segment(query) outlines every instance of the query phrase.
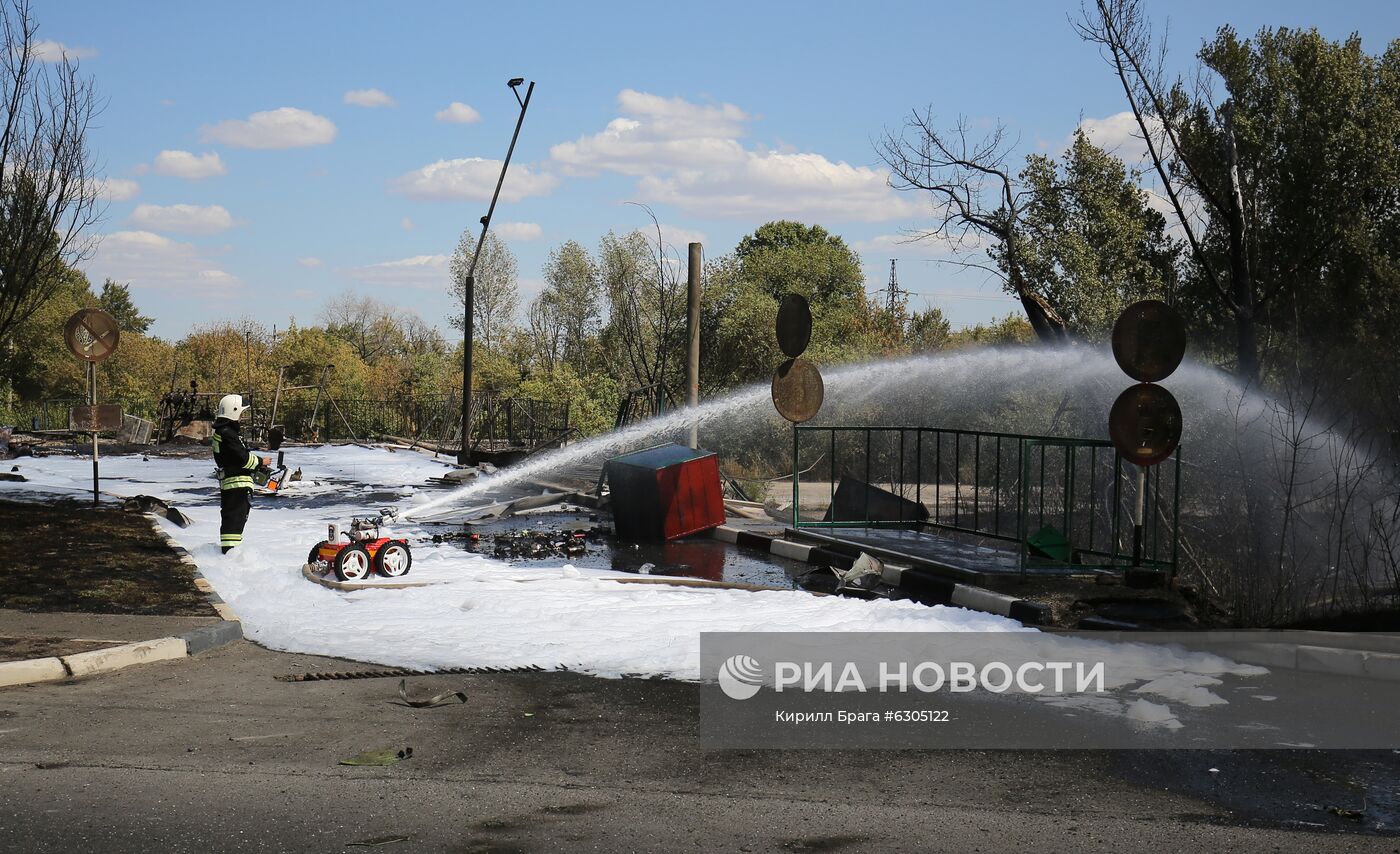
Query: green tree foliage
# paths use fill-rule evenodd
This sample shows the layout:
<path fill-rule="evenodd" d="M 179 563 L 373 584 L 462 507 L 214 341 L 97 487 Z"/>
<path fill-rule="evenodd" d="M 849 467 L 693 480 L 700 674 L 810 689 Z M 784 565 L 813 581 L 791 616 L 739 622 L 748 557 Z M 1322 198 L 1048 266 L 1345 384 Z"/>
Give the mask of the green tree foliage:
<path fill-rule="evenodd" d="M 1047 299 L 1075 335 L 1092 341 L 1106 340 L 1121 309 L 1134 300 L 1162 296 L 1175 268 L 1177 243 L 1167 236 L 1164 216 L 1149 207 L 1137 175 L 1128 171 L 1122 161 L 1094 145 L 1082 131 L 1076 131 L 1071 145 L 1059 162 L 1045 155 L 1031 155 L 1020 177 L 1030 197 L 1021 220 L 1020 258 L 1028 285 Z M 993 247 L 990 253 L 1005 273 L 1007 255 L 1001 247 Z"/>
<path fill-rule="evenodd" d="M 1028 345 L 1036 341 L 1036 335 L 1031 325 L 1023 315 L 1009 314 L 1000 320 L 987 324 L 978 324 L 950 334 L 947 344 L 947 349 L 958 349 L 981 346 L 1013 346 Z"/>
<path fill-rule="evenodd" d="M 518 305 L 517 260 L 505 242 L 493 233 L 488 233 L 475 270 L 473 292 L 475 335 L 489 351 L 502 339 L 513 325 Z M 476 248 L 476 239 L 470 227 L 463 233 L 449 263 L 453 293 L 465 308 L 466 280 Z M 462 316 L 450 318 L 452 323 L 458 329 L 463 327 Z"/>
<path fill-rule="evenodd" d="M 1400 347 L 1400 221 L 1400 40 L 1393 41 L 1381 56 L 1367 55 L 1357 35 L 1339 42 L 1326 39 L 1315 30 L 1265 29 L 1247 41 L 1225 27 L 1199 53 L 1203 64 L 1222 79 L 1228 98 L 1217 107 L 1202 99 L 1187 102 L 1182 92 L 1181 147 L 1197 169 L 1189 184 L 1202 198 L 1228 187 L 1227 132 L 1233 131 L 1244 204 L 1256 322 L 1261 326 L 1261 362 L 1267 375 L 1303 362 L 1315 364 L 1333 378 L 1350 382 L 1352 403 L 1386 402 L 1376 416 L 1393 423 L 1395 383 L 1400 376 L 1394 359 L 1374 361 L 1370 355 Z M 1206 308 L 1196 319 L 1228 346 L 1230 313 L 1211 284 L 1207 268 L 1228 270 L 1230 220 L 1224 207 L 1207 204 L 1208 225 L 1203 234 L 1204 260 L 1193 265 L 1184 284 L 1193 302 Z M 1366 372 L 1353 371 L 1357 364 L 1369 364 Z"/>
<path fill-rule="evenodd" d="M 557 363 L 564 362 L 576 372 L 586 372 L 591 355 L 589 344 L 599 325 L 602 297 L 598 265 L 583 245 L 571 240 L 551 250 L 544 268 L 545 288 L 531 304 L 528 314 L 528 327 L 538 359 L 548 370 L 553 370 Z"/>
<path fill-rule="evenodd" d="M 825 364 L 862 358 L 881 352 L 879 319 L 865 292 L 859 257 L 843 240 L 820 226 L 786 221 L 769 222 L 742 239 L 732 256 L 724 256 L 708 264 L 703 302 L 702 335 L 707 353 L 702 363 L 702 384 L 708 389 L 720 389 L 768 378 L 784 357 L 778 349 L 773 331 L 781 296 L 793 292 L 808 297 L 813 317 L 812 341 L 803 356 Z"/>
<path fill-rule="evenodd" d="M 677 260 L 669 256 L 659 237 L 654 242 L 646 233 L 636 230 L 624 235 L 609 232 L 601 239 L 599 251 L 599 273 L 608 310 L 608 320 L 602 331 L 601 340 L 612 374 L 621 386 L 631 388 L 661 384 L 674 391 L 680 389 L 684 374 L 683 338 L 686 313 L 686 294 Z"/>
<path fill-rule="evenodd" d="M 19 402 L 62 401 L 87 397 L 86 366 L 66 349 L 63 338 L 64 325 L 74 312 L 86 308 L 109 308 L 110 304 L 94 292 L 85 276 L 65 266 L 50 298 L 26 322 L 15 329 L 0 350 L 0 411 L 7 407 L 17 414 Z M 122 328 L 117 352 L 98 365 L 98 387 L 101 400 L 123 403 L 132 414 L 151 416 L 159 391 L 169 380 L 174 363 L 174 347 L 157 338 L 148 337 L 129 327 Z M 135 316 L 149 323 L 130 301 L 128 293 L 125 306 Z M 104 296 L 112 290 L 104 287 Z"/>
<path fill-rule="evenodd" d="M 16 326 L 8 336 L 5 346 L 0 348 L 5 384 L 19 400 L 41 400 L 51 398 L 75 398 L 86 395 L 84 365 L 67 350 L 63 337 L 64 324 L 75 311 L 94 306 L 96 301 L 86 277 L 66 266 L 57 278 L 50 297 L 37 308 L 26 323 Z M 123 334 L 122 347 L 127 343 Z"/>
<path fill-rule="evenodd" d="M 155 319 L 142 315 L 132 301 L 129 284 L 122 284 L 107 278 L 97 299 L 98 307 L 110 314 L 117 322 L 119 328 L 123 333 L 130 332 L 145 334 Z"/>
<path fill-rule="evenodd" d="M 933 352 L 947 348 L 952 338 L 951 325 L 941 310 L 935 307 L 930 307 L 923 311 L 914 313 L 908 320 L 906 338 L 910 351 L 917 354 Z"/>
<path fill-rule="evenodd" d="M 0 101 L 4 130 L 0 137 L 0 340 L 14 330 L 54 297 L 64 285 L 65 271 L 90 255 L 93 243 L 86 230 L 100 217 L 100 183 L 87 138 L 88 127 L 102 108 L 91 79 L 80 76 L 77 59 L 44 57 L 28 0 L 19 0 L 0 6 Z"/>
<path fill-rule="evenodd" d="M 741 239 L 735 252 L 745 280 L 776 300 L 790 292 L 800 293 L 816 305 L 832 306 L 853 304 L 864 295 L 864 281 L 858 255 L 838 236 L 830 234 L 823 227 L 782 220 L 767 223 Z"/>

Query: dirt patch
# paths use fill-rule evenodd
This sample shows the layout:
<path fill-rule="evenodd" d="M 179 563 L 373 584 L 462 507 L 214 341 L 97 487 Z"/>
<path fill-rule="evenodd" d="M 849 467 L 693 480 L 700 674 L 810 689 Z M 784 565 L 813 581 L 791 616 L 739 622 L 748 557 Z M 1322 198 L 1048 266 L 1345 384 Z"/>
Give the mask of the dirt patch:
<path fill-rule="evenodd" d="M 33 658 L 43 658 L 70 655 L 113 646 L 113 642 L 101 641 L 89 641 L 60 638 L 24 638 L 0 637 L 0 662 L 25 660 Z"/>
<path fill-rule="evenodd" d="M 154 530 L 142 514 L 66 501 L 41 504 L 0 501 L 0 537 L 6 545 L 5 571 L 0 573 L 0 607 L 35 612 L 80 612 L 84 613 L 205 616 L 215 613 L 203 594 L 194 585 L 194 572 Z"/>

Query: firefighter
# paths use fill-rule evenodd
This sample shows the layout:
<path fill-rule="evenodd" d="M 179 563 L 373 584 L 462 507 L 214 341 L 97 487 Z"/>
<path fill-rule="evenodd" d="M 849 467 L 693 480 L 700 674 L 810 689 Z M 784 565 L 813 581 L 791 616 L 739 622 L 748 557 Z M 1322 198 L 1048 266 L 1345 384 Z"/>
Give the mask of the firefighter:
<path fill-rule="evenodd" d="M 251 508 L 251 495 L 254 484 L 253 473 L 261 467 L 270 466 L 270 458 L 259 458 L 245 446 L 239 434 L 240 427 L 239 420 L 247 408 L 239 394 L 228 394 L 220 399 L 215 421 L 212 448 L 220 482 L 221 511 L 220 544 L 224 553 L 241 544 L 243 531 Z"/>

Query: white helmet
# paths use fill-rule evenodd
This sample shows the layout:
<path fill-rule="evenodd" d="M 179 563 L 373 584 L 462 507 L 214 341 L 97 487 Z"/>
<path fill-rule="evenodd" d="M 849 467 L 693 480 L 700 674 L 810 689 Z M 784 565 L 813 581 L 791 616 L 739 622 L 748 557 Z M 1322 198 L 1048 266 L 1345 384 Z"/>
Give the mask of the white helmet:
<path fill-rule="evenodd" d="M 217 417 L 237 422 L 249 407 L 243 404 L 243 396 L 236 394 L 228 394 L 221 398 L 218 405 Z"/>

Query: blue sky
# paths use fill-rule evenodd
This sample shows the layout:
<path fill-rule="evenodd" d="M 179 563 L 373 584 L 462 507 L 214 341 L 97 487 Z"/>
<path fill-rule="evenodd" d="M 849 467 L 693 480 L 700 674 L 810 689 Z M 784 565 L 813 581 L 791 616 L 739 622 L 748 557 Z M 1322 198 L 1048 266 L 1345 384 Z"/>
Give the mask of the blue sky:
<path fill-rule="evenodd" d="M 914 108 L 931 105 L 941 118 L 1006 123 L 1024 153 L 1059 150 L 1082 119 L 1092 123 L 1104 142 L 1132 148 L 1120 119 L 1123 99 L 1106 65 L 1069 28 L 1078 4 L 1049 2 L 673 3 L 250 3 L 239 4 L 67 2 L 38 5 L 39 39 L 61 43 L 93 77 L 107 105 L 91 138 L 112 195 L 98 252 L 82 266 L 96 285 L 109 276 L 126 282 L 161 336 L 180 337 L 194 324 L 249 316 L 282 326 L 292 317 L 314 323 L 325 299 L 350 289 L 412 310 L 443 329 L 452 308 L 445 257 L 484 211 L 519 108 L 504 81 L 518 75 L 538 83 L 494 223 L 518 256 L 523 302 L 538 291 L 548 249 L 570 238 L 592 248 L 606 231 L 650 226 L 633 201 L 651 204 L 682 256 L 686 241 L 700 239 L 708 257 L 730 251 L 742 235 L 777 217 L 819 222 L 860 251 L 871 292 L 884 286 L 892 257 L 915 307 L 937 304 L 959 327 L 1018 310 L 993 281 L 933 262 L 947 252 L 897 242 L 929 221 L 928 200 L 887 190 L 873 142 Z M 1158 26 L 1169 23 L 1173 65 L 1189 71 L 1200 43 L 1224 23 L 1251 34 L 1261 26 L 1317 27 L 1333 39 L 1358 31 L 1373 54 L 1400 35 L 1400 3 L 1224 2 L 1149 3 Z"/>

